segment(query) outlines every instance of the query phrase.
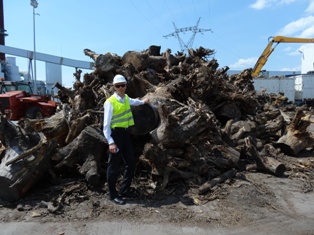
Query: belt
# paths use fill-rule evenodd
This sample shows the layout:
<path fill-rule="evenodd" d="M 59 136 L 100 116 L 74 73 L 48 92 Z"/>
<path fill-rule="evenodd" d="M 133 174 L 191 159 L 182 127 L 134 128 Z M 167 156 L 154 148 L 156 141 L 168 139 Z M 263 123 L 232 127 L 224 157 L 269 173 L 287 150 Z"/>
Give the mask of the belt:
<path fill-rule="evenodd" d="M 124 128 L 126 127 L 114 127 L 116 128 L 112 128 L 112 130 L 128 130 L 128 127 Z"/>

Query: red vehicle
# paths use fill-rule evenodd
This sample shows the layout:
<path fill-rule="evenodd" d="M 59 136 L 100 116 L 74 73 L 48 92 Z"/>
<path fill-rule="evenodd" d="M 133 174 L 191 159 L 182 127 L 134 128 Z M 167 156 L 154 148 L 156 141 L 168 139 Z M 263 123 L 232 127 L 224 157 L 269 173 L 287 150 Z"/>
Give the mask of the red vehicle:
<path fill-rule="evenodd" d="M 2 81 L 0 84 L 0 109 L 2 114 L 6 115 L 7 119 L 12 120 L 19 120 L 24 117 L 34 119 L 38 119 L 49 116 L 53 115 L 56 111 L 57 102 L 51 100 L 50 96 L 44 95 L 39 95 L 33 94 L 32 89 L 29 83 L 24 82 Z"/>

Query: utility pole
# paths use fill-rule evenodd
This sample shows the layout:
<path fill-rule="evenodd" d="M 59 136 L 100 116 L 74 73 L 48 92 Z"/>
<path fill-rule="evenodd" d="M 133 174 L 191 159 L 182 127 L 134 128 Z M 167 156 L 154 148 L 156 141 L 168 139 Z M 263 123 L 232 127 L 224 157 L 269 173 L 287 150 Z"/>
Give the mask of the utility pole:
<path fill-rule="evenodd" d="M 3 0 L 0 0 L 0 45 L 5 45 L 5 36 L 7 36 L 6 31 L 4 28 L 4 15 L 3 4 Z M 0 53 L 0 61 L 5 61 L 5 55 L 4 53 Z"/>
<path fill-rule="evenodd" d="M 35 29 L 35 8 L 39 7 L 38 6 L 38 2 L 35 0 L 31 0 L 30 4 L 33 8 L 33 34 L 34 50 L 33 52 L 34 56 L 33 54 L 34 62 L 34 93 L 36 94 L 38 93 L 37 86 L 37 82 L 36 65 L 36 46 Z"/>
<path fill-rule="evenodd" d="M 182 53 L 192 47 L 196 33 L 202 33 L 206 31 L 213 31 L 210 29 L 199 29 L 198 26 L 201 18 L 199 18 L 196 25 L 192 27 L 178 28 L 176 26 L 174 22 L 173 23 L 175 30 L 173 33 L 163 36 L 166 38 L 173 36 L 177 38 L 179 42 L 181 50 Z M 179 33 L 186 32 L 188 31 L 192 31 L 193 33 L 193 34 L 188 42 L 186 43 L 182 40 L 179 34 Z"/>

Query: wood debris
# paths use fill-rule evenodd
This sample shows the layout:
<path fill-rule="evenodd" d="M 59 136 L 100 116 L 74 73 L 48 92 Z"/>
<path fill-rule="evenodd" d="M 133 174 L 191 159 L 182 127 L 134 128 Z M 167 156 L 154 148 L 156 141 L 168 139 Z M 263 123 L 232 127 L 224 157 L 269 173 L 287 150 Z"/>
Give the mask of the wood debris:
<path fill-rule="evenodd" d="M 282 95 L 273 95 L 255 92 L 250 68 L 238 74 L 229 76 L 227 67 L 220 68 L 217 60 L 209 58 L 216 52 L 201 47 L 196 50 L 190 49 L 188 55 L 178 53 L 174 56 L 169 49 L 160 54 L 160 47 L 152 46 L 142 52 L 128 51 L 122 57 L 112 53 L 98 54 L 86 48 L 83 53 L 94 60 L 95 70 L 91 73 L 84 74 L 81 82 L 81 71 L 76 69 L 74 88 L 67 88 L 57 83 L 58 97 L 62 104 L 62 109 L 53 116 L 45 119 L 22 119 L 15 125 L 2 116 L 0 126 L 0 140 L 4 148 L 1 155 L 0 176 L 1 191 L 0 198 L 4 200 L 15 200 L 21 198 L 45 174 L 53 172 L 59 176 L 61 171 L 68 173 L 62 175 L 81 175 L 92 186 L 97 187 L 100 183 L 100 178 L 105 176 L 108 151 L 107 143 L 102 133 L 103 107 L 104 102 L 113 92 L 111 84 L 115 74 L 123 74 L 128 80 L 127 94 L 131 97 L 150 98 L 150 104 L 132 109 L 135 120 L 135 126 L 129 129 L 133 136 L 135 153 L 139 160 L 136 174 L 145 178 L 146 187 L 153 185 L 152 180 L 157 181 L 154 192 L 171 191 L 172 185 L 178 185 L 181 190 L 190 191 L 190 185 L 199 186 L 199 195 L 209 192 L 213 186 L 235 176 L 237 172 L 251 170 L 266 172 L 280 177 L 286 172 L 286 167 L 281 161 L 282 156 L 296 156 L 303 151 L 311 151 L 314 143 L 312 134 L 307 128 L 311 123 L 312 109 L 306 105 L 298 107 L 284 99 Z"/>

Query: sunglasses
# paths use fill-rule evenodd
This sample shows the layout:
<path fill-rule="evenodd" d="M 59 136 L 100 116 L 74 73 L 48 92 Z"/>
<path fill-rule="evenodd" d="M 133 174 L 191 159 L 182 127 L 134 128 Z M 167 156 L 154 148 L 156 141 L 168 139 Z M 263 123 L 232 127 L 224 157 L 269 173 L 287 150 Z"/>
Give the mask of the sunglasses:
<path fill-rule="evenodd" d="M 123 84 L 119 85 L 115 85 L 115 88 L 120 88 L 120 87 L 124 88 L 126 85 L 127 84 Z"/>

